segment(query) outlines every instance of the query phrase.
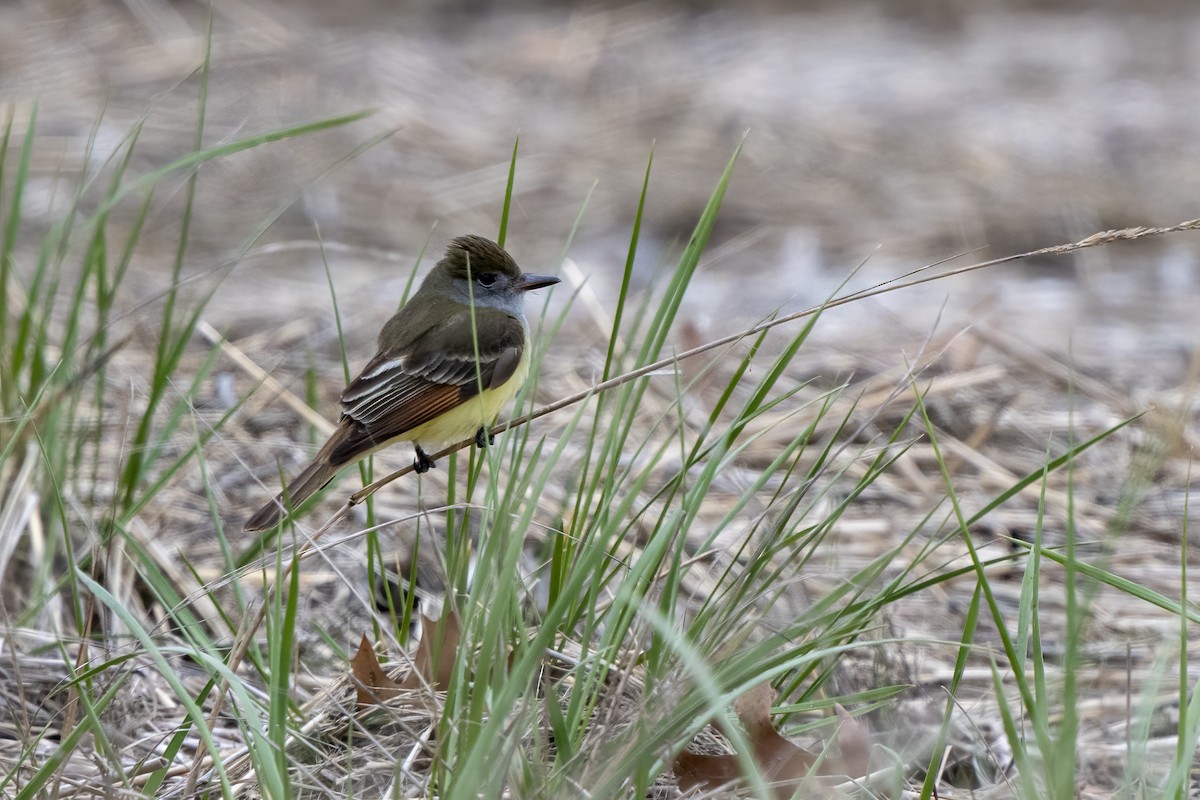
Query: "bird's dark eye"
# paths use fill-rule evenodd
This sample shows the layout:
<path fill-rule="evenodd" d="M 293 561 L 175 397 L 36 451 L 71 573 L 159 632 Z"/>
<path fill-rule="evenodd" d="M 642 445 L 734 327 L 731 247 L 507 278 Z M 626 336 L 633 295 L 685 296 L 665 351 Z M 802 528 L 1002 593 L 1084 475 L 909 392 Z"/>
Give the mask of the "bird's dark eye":
<path fill-rule="evenodd" d="M 494 273 L 486 272 L 480 274 L 477 279 L 480 285 L 485 287 L 489 287 L 495 284 L 497 280 L 497 275 Z"/>

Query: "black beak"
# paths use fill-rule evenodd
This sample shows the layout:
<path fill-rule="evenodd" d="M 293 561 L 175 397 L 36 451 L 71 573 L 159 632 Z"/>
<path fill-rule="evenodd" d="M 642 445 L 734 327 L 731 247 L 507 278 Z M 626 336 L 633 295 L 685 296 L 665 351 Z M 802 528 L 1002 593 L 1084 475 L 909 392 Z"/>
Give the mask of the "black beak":
<path fill-rule="evenodd" d="M 515 284 L 513 288 L 520 292 L 526 292 L 553 285 L 559 283 L 561 279 L 555 276 L 548 276 L 528 274 L 523 273 Z"/>

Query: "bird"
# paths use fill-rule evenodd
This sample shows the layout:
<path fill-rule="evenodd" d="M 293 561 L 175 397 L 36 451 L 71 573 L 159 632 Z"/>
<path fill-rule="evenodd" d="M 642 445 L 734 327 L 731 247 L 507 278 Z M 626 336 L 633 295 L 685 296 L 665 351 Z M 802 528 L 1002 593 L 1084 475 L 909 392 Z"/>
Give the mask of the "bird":
<path fill-rule="evenodd" d="M 455 238 L 412 296 L 383 327 L 378 338 L 378 350 L 340 395 L 341 415 L 337 427 L 309 465 L 245 523 L 245 532 L 266 530 L 278 524 L 285 515 L 328 484 L 343 469 L 392 444 L 412 441 L 416 452 L 415 471 L 422 473 L 435 466 L 427 453 L 474 435 L 477 447 L 492 443 L 487 428 L 495 422 L 502 407 L 523 385 L 530 369 L 531 340 L 524 312 L 525 293 L 559 283 L 559 277 L 523 273 L 513 258 L 499 244 L 475 234 Z"/>

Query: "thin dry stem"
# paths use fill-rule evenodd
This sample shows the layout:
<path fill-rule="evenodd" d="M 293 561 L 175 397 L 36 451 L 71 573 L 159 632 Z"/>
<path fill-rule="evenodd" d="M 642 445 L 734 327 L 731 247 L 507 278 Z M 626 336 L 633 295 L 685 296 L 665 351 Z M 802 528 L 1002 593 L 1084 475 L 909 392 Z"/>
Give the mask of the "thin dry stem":
<path fill-rule="evenodd" d="M 1105 245 L 1120 241 L 1132 241 L 1176 232 L 1200 230 L 1200 218 L 1166 227 L 1137 227 L 1099 232 L 1076 242 L 1057 245 L 977 263 L 905 281 L 889 281 L 870 288 L 832 299 L 820 305 L 764 322 L 623 374 L 496 426 L 491 432 L 500 433 L 510 430 L 656 371 L 672 367 L 682 361 L 767 330 L 854 302 L 942 279 L 1031 257 L 1066 255 L 1083 249 Z M 343 508 L 347 509 L 362 502 L 384 486 L 413 471 L 415 465 L 407 465 L 353 493 Z M 435 461 L 475 443 L 471 438 L 449 445 L 430 457 Z"/>

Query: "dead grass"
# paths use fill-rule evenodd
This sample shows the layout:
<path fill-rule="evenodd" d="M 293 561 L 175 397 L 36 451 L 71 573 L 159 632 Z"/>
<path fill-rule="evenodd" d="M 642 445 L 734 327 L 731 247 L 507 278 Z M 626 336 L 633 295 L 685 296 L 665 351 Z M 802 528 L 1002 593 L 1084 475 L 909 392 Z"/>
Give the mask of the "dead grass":
<path fill-rule="evenodd" d="M 1055 545 L 1072 504 L 1082 550 L 1103 567 L 1171 598 L 1178 594 L 1181 519 L 1194 427 L 1194 381 L 1184 380 L 1149 396 L 1086 374 L 1049 349 L 1025 341 L 1016 333 L 980 325 L 934 335 L 913 367 L 961 498 L 976 505 L 1044 462 L 1046 450 L 1062 446 L 1065 431 L 1084 439 L 1145 408 L 1142 419 L 1078 459 L 1073 476 L 1051 472 L 1046 489 L 1047 545 Z M 299 684 L 305 735 L 291 754 L 300 794 L 313 797 L 381 789 L 402 778 L 395 765 L 419 772 L 429 755 L 422 746 L 437 707 L 400 700 L 364 714 L 354 709 L 342 651 L 372 624 L 361 537 L 351 536 L 325 544 L 300 572 L 305 597 Z M 1163 685 L 1151 742 L 1173 742 L 1177 705 L 1160 658 L 1177 642 L 1178 617 L 1103 588 L 1092 599 L 1082 683 L 1081 791 L 1097 797 L 1118 787 L 1132 704 L 1146 685 Z M 848 654 L 838 666 L 835 692 L 845 695 L 887 684 L 910 684 L 903 698 L 869 716 L 876 741 L 920 764 L 940 722 L 940 710 L 973 580 L 966 576 L 889 606 L 879 622 L 881 636 L 912 640 L 913 645 Z M 919 441 L 836 526 L 822 563 L 800 578 L 773 614 L 791 614 L 902 540 L 944 493 L 936 459 Z M 49 646 L 75 648 L 45 632 L 11 626 L 26 601 L 18 588 L 34 554 L 36 517 L 25 522 L 2 594 L 9 620 L 3 674 L 6 762 L 40 729 L 47 754 L 55 748 L 68 694 L 61 656 L 37 655 Z M 205 454 L 208 472 L 217 477 L 222 515 L 232 528 L 264 491 L 242 475 L 259 464 L 269 481 L 277 453 L 287 458 L 305 438 L 295 404 L 285 393 L 262 391 Z M 190 563 L 206 583 L 223 575 L 205 503 L 195 471 L 183 477 L 139 522 L 144 545 L 206 620 L 216 614 L 180 563 Z M 1008 792 L 1003 741 L 983 649 L 961 690 L 942 797 L 971 788 Z M 112 741 L 129 744 L 119 759 L 132 774 L 159 766 L 156 754 L 181 712 L 137 657 L 104 679 L 123 682 L 110 717 Z M 903 364 L 884 371 L 860 370 L 841 400 L 853 424 L 887 431 L 905 412 Z M 699 543 L 756 471 L 769 461 L 795 426 L 767 418 L 761 422 L 765 433 L 715 486 L 690 536 Z M 1029 537 L 1036 524 L 1039 489 L 1034 485 L 988 517 L 973 532 L 979 547 L 993 556 L 1015 552 L 1012 541 Z M 542 400 L 569 396 L 590 379 L 588 367 L 605 344 L 594 337 L 589 347 L 580 338 L 548 359 L 541 378 Z M 221 383 L 259 380 L 252 353 L 275 351 L 270 336 L 228 340 L 210 386 L 216 407 Z M 433 472 L 415 493 L 411 476 L 380 492 L 381 516 L 419 515 L 423 496 L 443 496 L 444 473 Z M 1057 567 L 1047 564 L 1042 577 L 1043 646 L 1052 653 L 1064 628 L 1053 621 L 1063 610 Z M 63 796 L 87 796 L 104 772 L 84 746 L 64 768 Z M 163 617 L 136 575 L 125 571 L 119 581 L 130 609 L 148 620 Z M 702 556 L 687 577 L 688 591 L 706 597 L 723 558 L 719 548 Z M 1015 602 L 1022 571 L 1015 561 L 992 566 L 988 574 L 1002 602 Z M 850 372 L 841 354 L 810 353 L 795 377 Z M 151 355 L 130 345 L 114 361 L 114 385 Z M 646 421 L 668 411 L 673 389 L 647 395 Z M 218 720 L 216 731 L 237 774 L 239 742 Z M 946 571 L 963 564 L 964 552 L 950 540 L 939 549 Z M 195 741 L 179 751 L 171 774 L 180 780 L 190 771 Z M 619 684 L 634 695 L 616 706 L 639 709 L 637 682 Z M 280 334 L 303 340 L 314 333 L 293 322 Z M 319 521 L 339 504 L 343 489 L 312 516 Z M 124 651 L 119 636 L 109 637 L 108 658 Z M 556 416 L 535 423 L 553 439 Z M 195 683 L 205 677 L 182 663 L 179 671 Z M 121 572 L 120 553 L 111 553 L 107 569 Z M 253 590 L 255 571 L 241 575 L 243 589 Z M 938 519 L 927 520 L 929 536 L 940 536 Z M 819 382 L 803 390 L 800 398 L 824 390 Z M 707 401 L 703 389 L 692 399 L 700 410 Z M 629 560 L 637 558 L 637 539 L 629 542 Z M 324 363 L 321 373 L 338 374 L 336 364 Z M 528 545 L 536 552 L 540 538 L 533 531 Z M 854 476 L 859 464 L 843 465 Z"/>

